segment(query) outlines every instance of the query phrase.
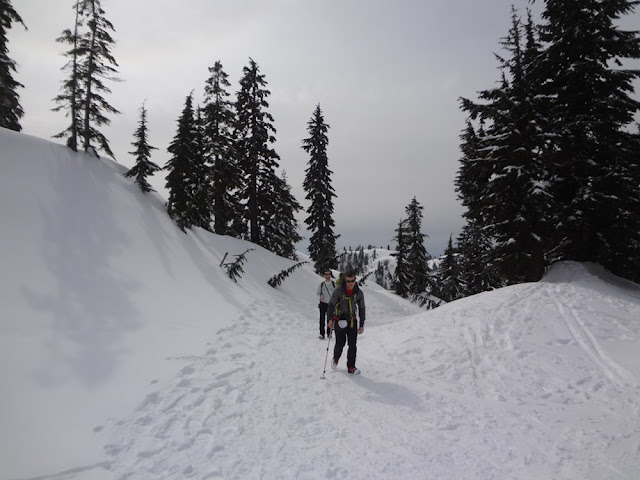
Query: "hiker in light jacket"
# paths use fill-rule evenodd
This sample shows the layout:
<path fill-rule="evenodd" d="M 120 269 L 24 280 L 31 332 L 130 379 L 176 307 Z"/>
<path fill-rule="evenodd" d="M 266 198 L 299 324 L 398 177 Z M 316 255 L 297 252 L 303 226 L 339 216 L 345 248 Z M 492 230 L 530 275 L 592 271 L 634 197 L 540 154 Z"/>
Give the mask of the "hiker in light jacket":
<path fill-rule="evenodd" d="M 336 287 L 328 304 L 328 309 L 333 318 L 328 325 L 334 329 L 336 341 L 333 358 L 332 368 L 336 368 L 346 343 L 348 340 L 347 362 L 348 372 L 352 374 L 359 374 L 360 370 L 356 368 L 357 336 L 364 332 L 365 310 L 364 294 L 355 281 L 355 271 L 348 270 L 342 274 L 342 282 Z"/>
<path fill-rule="evenodd" d="M 330 317 L 327 313 L 328 303 L 335 289 L 335 284 L 332 279 L 332 273 L 327 269 L 324 273 L 324 281 L 320 283 L 317 290 L 317 294 L 319 298 L 319 302 L 318 306 L 320 314 L 319 321 L 319 330 L 320 332 L 319 339 L 325 339 L 325 326 L 326 328 L 326 334 L 329 335 L 331 331 L 328 324 L 330 320 Z"/>

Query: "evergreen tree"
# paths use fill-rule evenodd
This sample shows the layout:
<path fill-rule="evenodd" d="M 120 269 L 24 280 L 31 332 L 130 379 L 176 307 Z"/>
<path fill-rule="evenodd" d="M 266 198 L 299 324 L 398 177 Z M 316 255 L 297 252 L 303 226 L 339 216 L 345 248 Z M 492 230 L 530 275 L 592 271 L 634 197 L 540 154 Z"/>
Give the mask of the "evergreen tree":
<path fill-rule="evenodd" d="M 464 296 L 468 296 L 498 288 L 504 285 L 492 260 L 492 244 L 484 229 L 478 226 L 476 222 L 470 221 L 463 228 L 458 241 L 460 256 L 459 264 L 461 279 L 464 286 Z"/>
<path fill-rule="evenodd" d="M 71 119 L 68 127 L 54 136 L 54 138 L 66 138 L 66 145 L 74 151 L 77 151 L 78 138 L 82 121 L 81 113 L 85 92 L 82 81 L 83 73 L 80 60 L 87 48 L 86 43 L 81 34 L 84 16 L 84 1 L 76 1 L 74 6 L 75 18 L 73 30 L 66 28 L 56 42 L 68 44 L 70 48 L 63 54 L 70 60 L 61 68 L 70 72 L 69 77 L 63 82 L 62 91 L 53 101 L 59 104 L 52 111 L 67 110 L 67 115 Z"/>
<path fill-rule="evenodd" d="M 13 72 L 17 72 L 15 61 L 8 56 L 8 45 L 7 32 L 11 27 L 14 22 L 22 24 L 25 29 L 27 28 L 22 19 L 12 6 L 11 0 L 0 0 L 0 126 L 9 129 L 17 131 L 21 131 L 20 119 L 24 116 L 24 112 L 20 104 L 17 89 L 24 86 L 13 78 Z"/>
<path fill-rule="evenodd" d="M 239 171 L 233 157 L 233 140 L 231 130 L 234 120 L 234 113 L 227 89 L 231 85 L 220 61 L 216 61 L 213 67 L 209 67 L 210 77 L 206 80 L 205 91 L 205 103 L 203 108 L 204 134 L 206 145 L 206 161 L 210 169 L 212 194 L 212 213 L 214 220 L 214 232 L 221 235 L 228 235 L 240 237 L 243 232 L 234 230 L 234 219 L 241 218 L 241 208 L 235 194 L 240 185 Z"/>
<path fill-rule="evenodd" d="M 544 47 L 538 66 L 544 77 L 542 87 L 550 117 L 548 134 L 549 146 L 547 157 L 552 179 L 551 191 L 558 206 L 554 225 L 555 235 L 551 260 L 594 261 L 627 278 L 639 278 L 637 266 L 640 262 L 640 195 L 637 159 L 633 152 L 633 135 L 627 130 L 640 107 L 640 103 L 632 98 L 633 82 L 640 75 L 640 71 L 621 68 L 622 60 L 640 59 L 640 38 L 637 31 L 623 31 L 619 26 L 619 19 L 624 15 L 631 13 L 638 3 L 634 0 L 584 0 L 579 2 L 566 0 L 547 0 L 542 14 L 541 37 Z"/>
<path fill-rule="evenodd" d="M 394 238 L 396 242 L 396 250 L 395 254 L 396 260 L 396 266 L 392 282 L 392 287 L 397 295 L 406 298 L 409 294 L 409 287 L 412 281 L 411 266 L 408 262 L 408 244 L 406 220 L 400 220 L 397 229 L 395 230 L 396 234 Z"/>
<path fill-rule="evenodd" d="M 148 144 L 147 111 L 143 102 L 140 112 L 140 118 L 137 130 L 134 135 L 135 141 L 131 143 L 136 149 L 132 152 L 128 152 L 136 157 L 135 165 L 124 175 L 127 177 L 135 177 L 137 183 L 142 191 L 146 193 L 154 190 L 148 182 L 146 178 L 161 170 L 159 166 L 150 160 L 151 155 L 151 151 L 157 148 Z"/>
<path fill-rule="evenodd" d="M 274 184 L 277 177 L 274 172 L 278 166 L 279 157 L 271 146 L 275 141 L 275 128 L 272 124 L 274 117 L 266 110 L 269 106 L 267 99 L 271 92 L 266 89 L 267 82 L 254 61 L 250 59 L 249 66 L 244 67 L 235 106 L 236 114 L 234 129 L 235 153 L 242 178 L 242 184 L 239 191 L 239 198 L 243 203 L 244 209 L 242 218 L 245 228 L 248 232 L 247 239 L 254 243 L 265 247 L 271 241 L 262 237 L 266 226 L 263 222 L 273 221 L 264 214 L 270 210 L 273 192 L 278 190 L 279 186 Z"/>
<path fill-rule="evenodd" d="M 101 7 L 100 0 L 78 0 L 74 6 L 76 15 L 74 30 L 65 30 L 58 41 L 70 44 L 72 48 L 64 54 L 71 59 L 62 69 L 72 70 L 70 78 L 63 83 L 63 93 L 54 99 L 60 105 L 54 111 L 66 108 L 71 119 L 71 125 L 55 136 L 59 138 L 67 136 L 67 145 L 75 151 L 77 147 L 78 138 L 82 139 L 84 151 L 91 151 L 94 147 L 91 142 L 97 142 L 99 148 L 113 158 L 114 156 L 107 139 L 97 127 L 111 124 L 107 114 L 121 113 L 107 102 L 103 95 L 111 90 L 105 85 L 104 80 L 115 80 L 114 75 L 118 65 L 110 51 L 115 42 L 110 33 L 115 27 L 106 19 L 105 12 Z"/>
<path fill-rule="evenodd" d="M 93 141 L 97 142 L 100 149 L 113 158 L 113 154 L 106 138 L 97 128 L 103 125 L 109 125 L 110 121 L 106 114 L 116 114 L 121 113 L 109 104 L 102 94 L 112 92 L 104 83 L 104 79 L 113 80 L 118 65 L 110 50 L 116 41 L 111 37 L 110 31 L 115 31 L 113 25 L 105 17 L 105 11 L 101 8 L 100 0 L 84 0 L 87 4 L 87 49 L 86 54 L 83 58 L 84 86 L 85 96 L 84 100 L 83 147 L 85 151 L 89 151 Z"/>
<path fill-rule="evenodd" d="M 198 106 L 195 110 L 195 116 L 194 121 L 195 133 L 194 144 L 195 156 L 193 184 L 193 193 L 196 225 L 207 230 L 212 231 L 211 224 L 213 205 L 213 200 L 211 168 L 207 165 L 206 158 L 208 147 L 205 135 L 204 122 L 202 115 L 202 109 Z"/>
<path fill-rule="evenodd" d="M 407 249 L 406 261 L 410 267 L 411 279 L 408 288 L 410 294 L 415 295 L 424 293 L 430 285 L 430 269 L 428 263 L 429 258 L 424 244 L 424 240 L 427 235 L 421 232 L 423 215 L 422 212 L 423 208 L 414 197 L 405 210 L 407 216 L 405 233 L 406 237 Z"/>
<path fill-rule="evenodd" d="M 310 156 L 303 186 L 307 194 L 305 198 L 311 202 L 307 210 L 308 216 L 304 221 L 312 233 L 308 249 L 310 257 L 314 263 L 315 272 L 320 274 L 329 269 L 337 268 L 336 253 L 336 241 L 339 236 L 334 234 L 333 229 L 335 225 L 333 218 L 334 207 L 333 200 L 336 195 L 331 183 L 332 172 L 329 168 L 327 155 L 328 139 L 327 133 L 329 126 L 325 123 L 321 108 L 318 103 L 307 128 L 310 137 L 304 139 L 302 147 Z"/>
<path fill-rule="evenodd" d="M 169 192 L 167 207 L 169 214 L 183 231 L 194 226 L 202 226 L 203 221 L 199 216 L 200 212 L 198 206 L 198 186 L 200 182 L 202 160 L 198 146 L 198 131 L 194 115 L 193 96 L 191 93 L 186 99 L 184 108 L 178 122 L 177 132 L 168 150 L 172 155 L 164 167 L 168 170 L 166 186 Z"/>
<path fill-rule="evenodd" d="M 297 260 L 295 245 L 302 239 L 298 232 L 298 224 L 294 214 L 303 209 L 291 192 L 291 188 L 287 182 L 285 172 L 281 178 L 274 174 L 272 179 L 268 183 L 271 188 L 267 194 L 269 200 L 267 209 L 263 210 L 264 214 L 259 219 L 263 226 L 263 235 L 264 247 L 276 254 L 286 258 Z"/>
<path fill-rule="evenodd" d="M 457 299 L 463 298 L 465 295 L 466 287 L 462 278 L 457 253 L 453 246 L 451 236 L 444 254 L 444 258 L 437 269 L 436 280 L 435 284 L 437 288 L 435 293 L 437 297 L 447 302 L 451 302 Z"/>
<path fill-rule="evenodd" d="M 481 221 L 494 243 L 493 255 L 503 277 L 510 283 L 540 280 L 545 268 L 545 243 L 549 228 L 547 221 L 551 214 L 552 208 L 546 188 L 547 183 L 546 172 L 541 163 L 541 149 L 544 141 L 540 135 L 542 121 L 537 114 L 538 86 L 535 69 L 526 61 L 536 58 L 538 46 L 529 17 L 529 24 L 525 30 L 515 10 L 512 10 L 512 26 L 502 43 L 503 48 L 510 54 L 509 58 L 498 57 L 503 73 L 499 87 L 480 92 L 479 97 L 485 103 L 475 103 L 462 98 L 463 109 L 471 113 L 472 117 L 480 117 L 487 126 L 481 137 L 476 137 L 475 156 L 481 157 L 484 182 L 476 185 L 472 190 L 479 186 L 482 190 L 472 192 L 478 197 L 469 202 L 482 209 L 481 216 L 476 213 L 471 217 Z M 467 132 L 468 139 L 472 141 L 472 132 Z M 478 178 L 469 178 L 470 182 L 478 182 Z M 526 49 L 523 40 L 526 32 Z"/>

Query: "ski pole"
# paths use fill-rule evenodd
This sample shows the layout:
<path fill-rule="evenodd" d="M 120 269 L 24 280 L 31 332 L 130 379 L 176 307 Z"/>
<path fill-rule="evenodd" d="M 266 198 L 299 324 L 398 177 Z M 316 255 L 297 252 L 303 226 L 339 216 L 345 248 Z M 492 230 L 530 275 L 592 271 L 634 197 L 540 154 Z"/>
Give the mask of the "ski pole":
<path fill-rule="evenodd" d="M 328 338 L 328 342 L 325 359 L 324 366 L 323 375 L 322 373 L 321 379 L 325 379 L 326 367 L 328 358 L 329 350 L 330 346 L 332 329 L 329 329 Z"/>

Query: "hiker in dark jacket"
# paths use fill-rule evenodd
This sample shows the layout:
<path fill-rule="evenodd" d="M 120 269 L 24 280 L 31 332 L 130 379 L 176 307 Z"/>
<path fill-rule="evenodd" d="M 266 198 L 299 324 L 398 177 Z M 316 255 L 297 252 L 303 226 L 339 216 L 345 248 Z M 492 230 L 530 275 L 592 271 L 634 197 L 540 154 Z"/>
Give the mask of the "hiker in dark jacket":
<path fill-rule="evenodd" d="M 329 323 L 330 328 L 334 328 L 336 341 L 333 357 L 332 368 L 336 368 L 346 342 L 348 341 L 347 362 L 348 372 L 352 374 L 359 374 L 360 370 L 356 368 L 357 336 L 364 332 L 365 310 L 364 294 L 355 281 L 355 274 L 353 270 L 348 270 L 342 274 L 342 282 L 336 287 L 328 304 L 328 310 L 332 315 L 332 319 Z"/>

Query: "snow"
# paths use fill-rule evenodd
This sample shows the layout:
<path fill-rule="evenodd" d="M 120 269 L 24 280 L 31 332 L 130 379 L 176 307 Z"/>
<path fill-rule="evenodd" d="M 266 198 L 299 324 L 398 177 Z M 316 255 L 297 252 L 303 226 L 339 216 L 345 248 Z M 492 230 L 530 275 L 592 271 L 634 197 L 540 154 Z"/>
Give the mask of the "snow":
<path fill-rule="evenodd" d="M 462 299 L 428 312 L 366 281 L 367 322 L 358 342 L 359 377 L 347 375 L 344 360 L 321 380 L 328 341 L 318 341 L 316 288 L 321 279 L 305 264 L 274 290 L 266 280 L 296 262 L 279 258 L 259 247 L 248 253 L 243 276 L 236 285 L 219 265 L 225 253 L 236 256 L 252 244 L 198 230 L 182 233 L 166 215 L 162 198 L 155 194 L 143 195 L 117 163 L 71 151 L 48 141 L 0 129 L 0 266 L 0 351 L 2 396 L 0 402 L 0 479 L 340 479 L 637 479 L 640 469 L 640 288 L 591 264 L 567 263 L 555 264 L 543 281 L 514 286 Z"/>

